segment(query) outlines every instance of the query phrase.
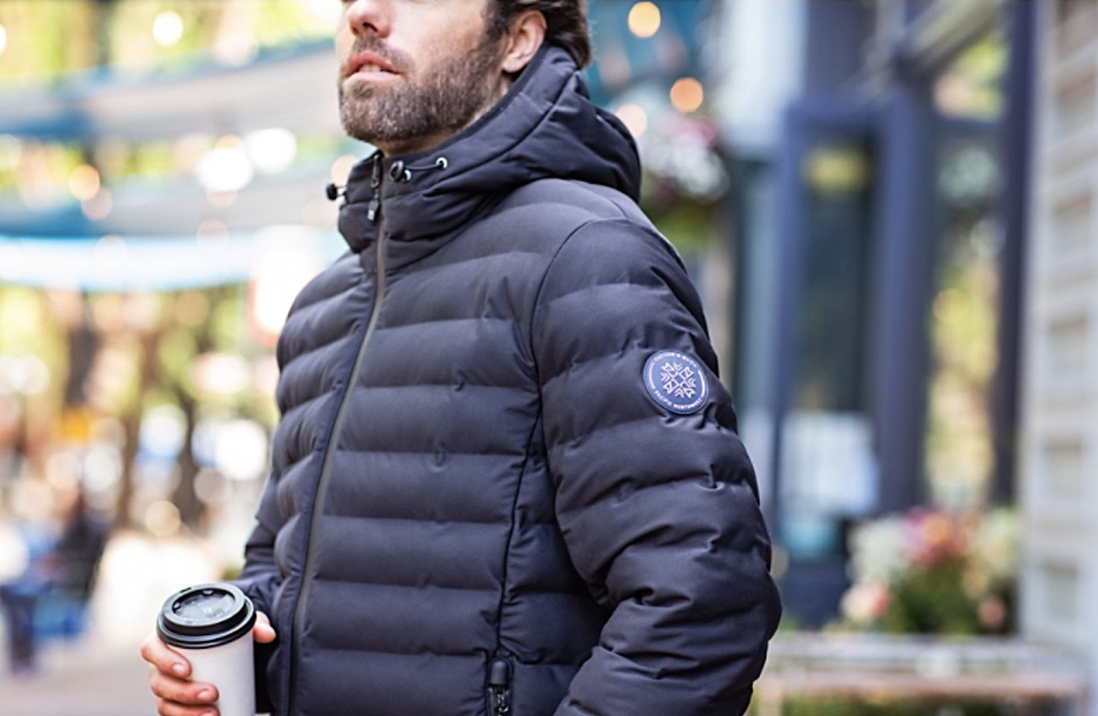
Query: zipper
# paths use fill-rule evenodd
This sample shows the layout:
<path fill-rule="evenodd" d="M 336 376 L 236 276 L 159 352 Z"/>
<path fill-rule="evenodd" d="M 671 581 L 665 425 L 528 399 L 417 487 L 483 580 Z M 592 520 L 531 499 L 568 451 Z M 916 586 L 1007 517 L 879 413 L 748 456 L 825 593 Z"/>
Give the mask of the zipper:
<path fill-rule="evenodd" d="M 295 713 L 297 693 L 294 661 L 300 651 L 300 636 L 303 631 L 307 604 L 312 582 L 309 576 L 314 562 L 320 521 L 323 512 L 326 489 L 331 477 L 333 459 L 355 386 L 361 373 L 368 343 L 376 329 L 386 288 L 385 265 L 385 253 L 387 240 L 383 220 L 378 225 L 378 237 L 376 250 L 375 289 L 374 301 L 366 331 L 358 347 L 354 363 L 332 426 L 329 442 L 326 446 L 320 475 L 311 511 L 306 556 L 302 571 L 302 585 L 294 610 L 292 649 L 289 663 L 291 676 L 289 685 L 290 693 L 287 714 Z M 379 218 L 381 187 L 381 157 L 378 153 L 374 159 L 371 183 L 373 194 L 368 206 L 368 217 L 371 222 L 377 222 Z"/>
<path fill-rule="evenodd" d="M 372 224 L 378 220 L 378 212 L 380 208 L 382 160 L 380 154 L 375 154 L 373 161 L 371 182 L 372 194 L 367 211 L 367 218 Z M 379 246 L 384 236 L 379 232 Z"/>
<path fill-rule="evenodd" d="M 511 663 L 504 658 L 494 658 L 490 664 L 488 682 L 490 697 L 491 716 L 507 716 L 511 710 L 510 696 L 511 676 Z"/>

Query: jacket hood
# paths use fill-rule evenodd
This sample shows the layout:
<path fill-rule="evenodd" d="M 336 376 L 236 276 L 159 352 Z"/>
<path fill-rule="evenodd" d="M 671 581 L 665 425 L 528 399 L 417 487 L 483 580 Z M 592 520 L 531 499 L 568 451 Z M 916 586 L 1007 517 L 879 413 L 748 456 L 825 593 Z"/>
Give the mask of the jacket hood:
<path fill-rule="evenodd" d="M 374 241 L 382 221 L 390 240 L 390 264 L 399 265 L 415 259 L 433 244 L 444 242 L 458 229 L 495 204 L 510 190 L 538 179 L 555 178 L 578 180 L 613 188 L 636 200 L 640 189 L 640 165 L 635 142 L 623 124 L 614 115 L 590 102 L 585 80 L 566 50 L 546 43 L 502 99 L 492 109 L 466 129 L 431 151 L 389 158 L 378 152 L 358 163 L 350 174 L 338 226 L 353 251 L 360 252 Z"/>

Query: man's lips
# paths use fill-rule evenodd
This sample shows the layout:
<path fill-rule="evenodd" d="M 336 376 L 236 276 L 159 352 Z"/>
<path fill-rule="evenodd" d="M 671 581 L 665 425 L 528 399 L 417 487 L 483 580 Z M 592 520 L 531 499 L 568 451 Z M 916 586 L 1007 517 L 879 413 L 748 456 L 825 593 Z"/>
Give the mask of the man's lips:
<path fill-rule="evenodd" d="M 371 74 L 376 73 L 399 74 L 397 70 L 391 65 L 374 52 L 367 51 L 354 54 L 350 58 L 347 66 L 346 77 L 350 77 L 357 74 Z"/>

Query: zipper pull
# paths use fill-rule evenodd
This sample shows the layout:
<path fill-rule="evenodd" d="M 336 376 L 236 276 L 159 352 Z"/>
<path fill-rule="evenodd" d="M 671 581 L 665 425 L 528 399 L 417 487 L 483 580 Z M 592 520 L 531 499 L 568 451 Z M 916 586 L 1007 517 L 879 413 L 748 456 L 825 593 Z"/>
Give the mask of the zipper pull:
<path fill-rule="evenodd" d="M 505 716 L 510 713 L 510 698 L 509 689 L 511 677 L 511 665 L 506 659 L 498 658 L 491 661 L 489 672 L 488 684 L 493 697 L 493 716 Z"/>
<path fill-rule="evenodd" d="M 380 200 L 382 177 L 382 161 L 380 153 L 374 154 L 371 184 L 372 190 L 372 196 L 368 206 L 368 220 L 371 222 L 376 222 L 380 206 Z"/>

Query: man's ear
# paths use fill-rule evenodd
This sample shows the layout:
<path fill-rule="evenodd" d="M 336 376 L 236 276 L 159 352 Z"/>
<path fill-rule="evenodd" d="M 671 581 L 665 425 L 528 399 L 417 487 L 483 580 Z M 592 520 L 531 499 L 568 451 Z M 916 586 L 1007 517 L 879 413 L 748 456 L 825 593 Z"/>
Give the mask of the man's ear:
<path fill-rule="evenodd" d="M 542 13 L 538 10 L 531 9 L 524 12 L 513 19 L 506 37 L 505 52 L 501 68 L 504 73 L 513 75 L 522 71 L 534 56 L 544 41 L 546 32 L 546 21 Z"/>

